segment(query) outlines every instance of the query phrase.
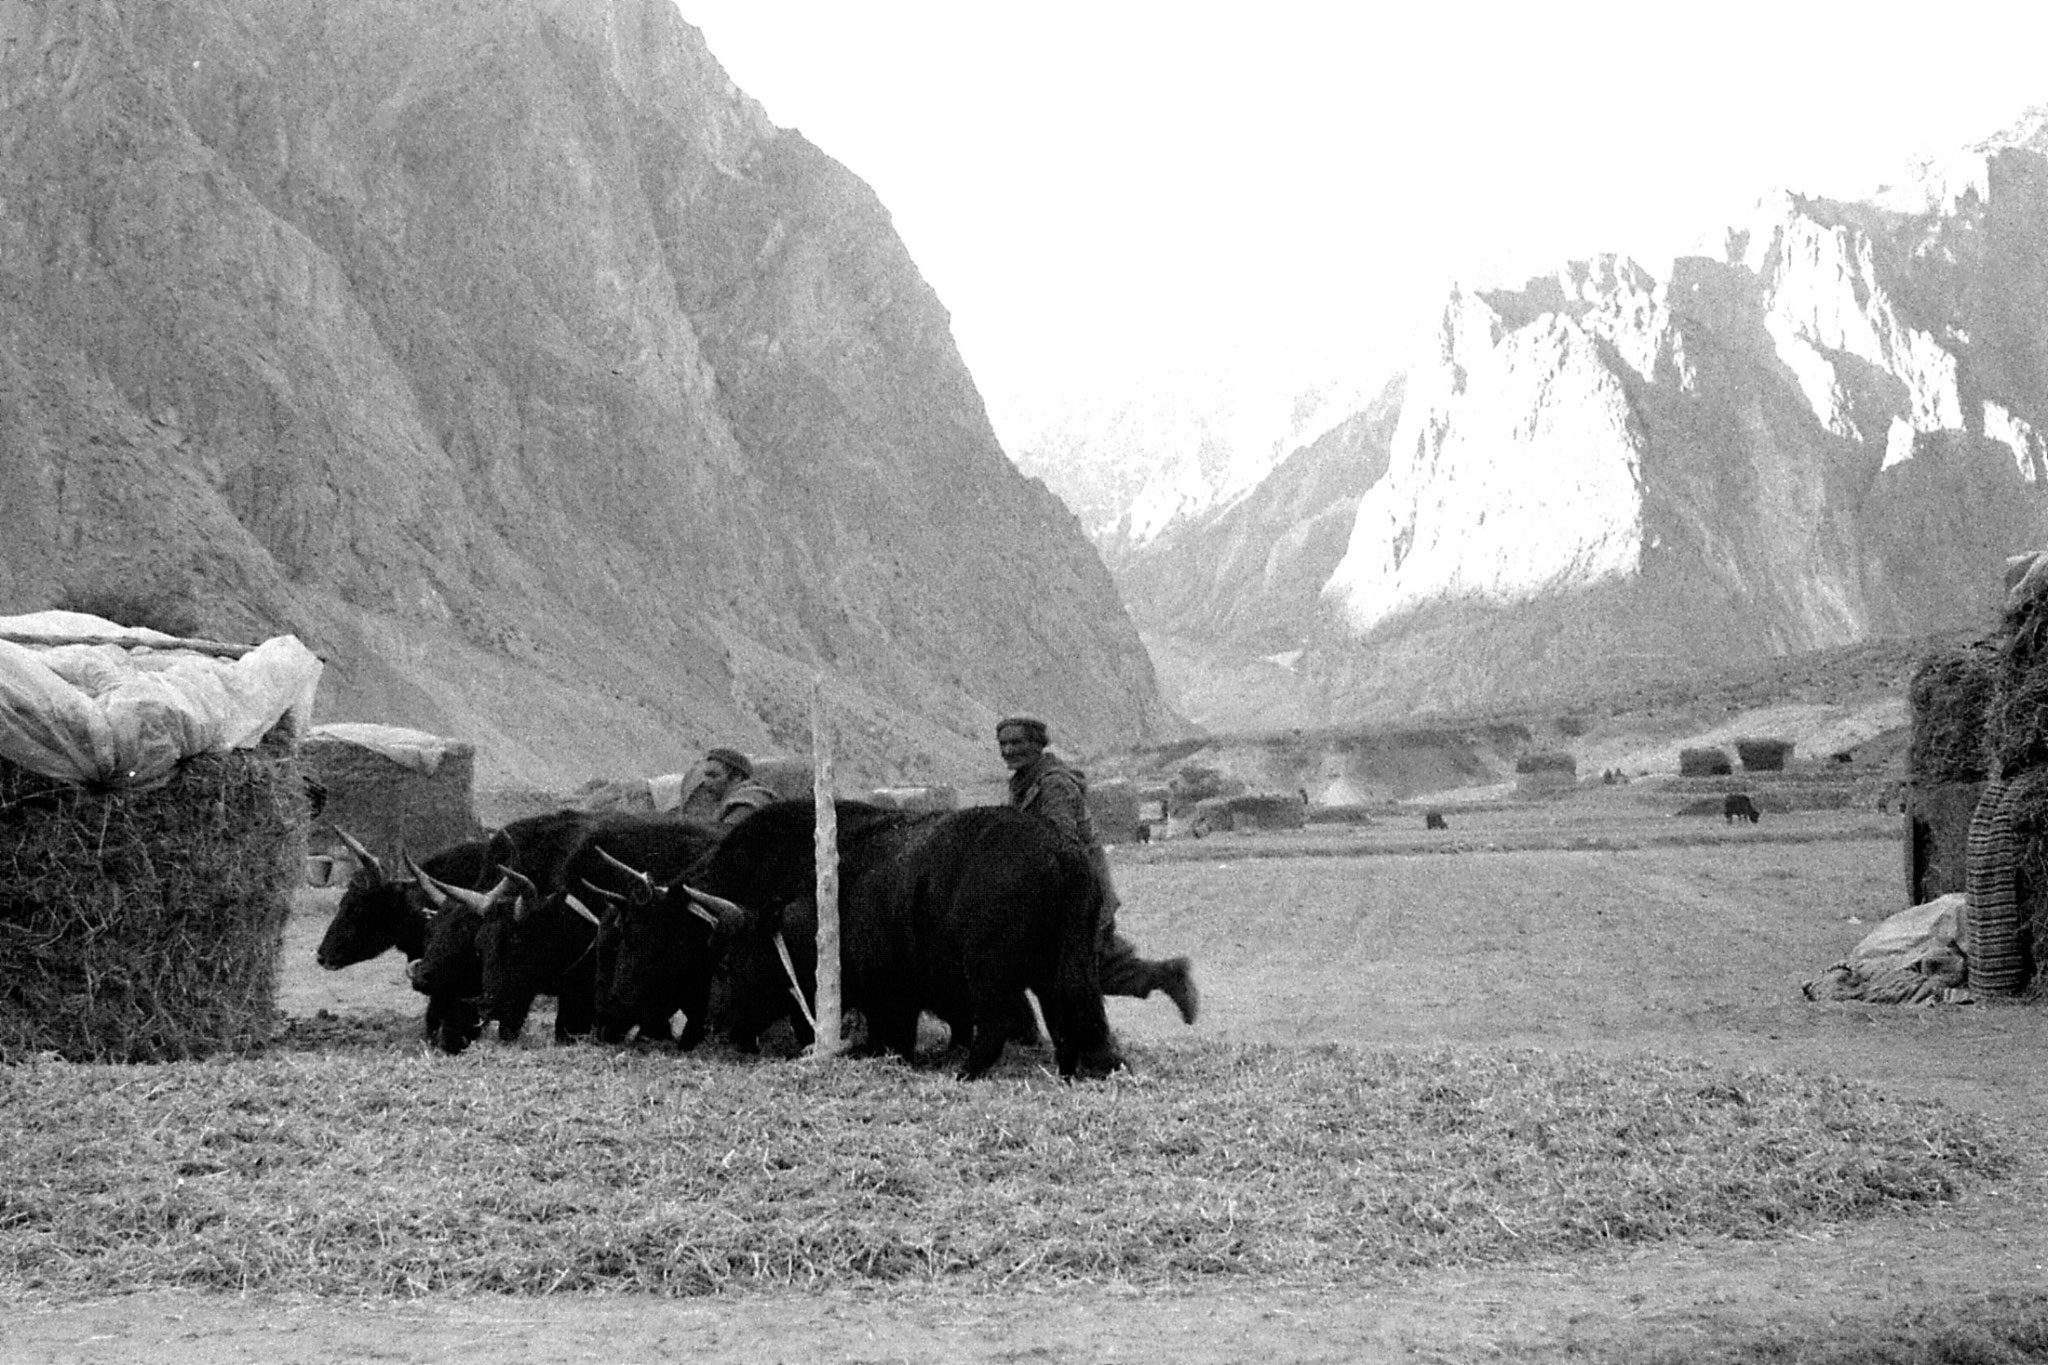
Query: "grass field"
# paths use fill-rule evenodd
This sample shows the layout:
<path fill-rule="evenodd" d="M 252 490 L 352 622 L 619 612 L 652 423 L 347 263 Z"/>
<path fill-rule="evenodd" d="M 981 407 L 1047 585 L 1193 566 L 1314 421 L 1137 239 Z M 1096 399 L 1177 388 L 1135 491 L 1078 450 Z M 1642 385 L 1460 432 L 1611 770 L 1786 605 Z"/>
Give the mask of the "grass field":
<path fill-rule="evenodd" d="M 2048 1316 L 2025 1276 L 2045 1250 L 2037 1070 L 2048 1028 L 2027 1004 L 1903 1008 L 1807 1004 L 1797 990 L 1904 902 L 1895 821 L 1847 811 L 1794 812 L 1750 829 L 1586 806 L 1465 811 L 1444 834 L 1392 827 L 1222 838 L 1116 852 L 1124 929 L 1150 954 L 1195 957 L 1205 1013 L 1190 1031 L 1164 1000 L 1110 1002 L 1135 1074 L 1103 1085 L 1060 1086 L 1037 1055 L 1012 1055 L 992 1083 L 964 1086 L 940 1071 L 864 1062 L 819 1075 L 808 1064 L 539 1046 L 429 1056 L 409 1039 L 418 1006 L 390 959 L 324 975 L 310 961 L 334 893 L 306 892 L 292 926 L 282 998 L 296 1041 L 263 1058 L 162 1068 L 20 1067 L 2 1076 L 0 1292 L 20 1309 L 0 1329 L 0 1357 L 87 1360 L 85 1321 L 173 1363 L 261 1350 L 280 1302 L 355 1350 L 400 1359 L 483 1359 L 474 1291 L 490 1291 L 540 1355 L 587 1330 L 601 1300 L 618 1343 L 662 1341 L 673 1295 L 720 1304 L 688 1346 L 698 1358 L 1008 1359 L 1233 1359 L 1230 1345 L 1280 1359 L 1495 1359 L 2033 1360 Z M 346 1303 L 411 1300 L 408 1331 L 378 1335 Z M 148 1335 L 135 1305 L 174 1303 L 184 1334 Z M 981 1346 L 948 1334 L 963 1320 L 1001 1323 Z"/>

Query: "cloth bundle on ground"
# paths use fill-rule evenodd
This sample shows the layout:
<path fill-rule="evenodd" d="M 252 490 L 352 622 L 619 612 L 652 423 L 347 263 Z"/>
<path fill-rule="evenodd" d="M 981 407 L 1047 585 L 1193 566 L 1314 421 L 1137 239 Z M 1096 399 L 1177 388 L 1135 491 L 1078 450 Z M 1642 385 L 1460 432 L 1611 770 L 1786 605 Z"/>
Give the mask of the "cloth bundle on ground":
<path fill-rule="evenodd" d="M 288 713 L 302 735 L 310 718 L 322 664 L 295 636 L 278 636 L 250 649 L 184 640 L 152 630 L 127 627 L 84 613 L 54 611 L 0 618 L 0 756 L 36 773 L 66 781 L 144 790 L 166 780 L 180 761 L 197 755 L 253 747 Z"/>
<path fill-rule="evenodd" d="M 1966 894 L 1957 891 L 1891 915 L 1856 945 L 1847 959 L 1828 968 L 1822 975 L 1803 984 L 1802 991 L 1810 1001 L 1859 1000 L 1877 1003 L 1933 1003 L 1947 998 L 1949 992 L 1963 986 L 1967 978 L 1966 959 L 1958 941 L 1966 903 Z"/>

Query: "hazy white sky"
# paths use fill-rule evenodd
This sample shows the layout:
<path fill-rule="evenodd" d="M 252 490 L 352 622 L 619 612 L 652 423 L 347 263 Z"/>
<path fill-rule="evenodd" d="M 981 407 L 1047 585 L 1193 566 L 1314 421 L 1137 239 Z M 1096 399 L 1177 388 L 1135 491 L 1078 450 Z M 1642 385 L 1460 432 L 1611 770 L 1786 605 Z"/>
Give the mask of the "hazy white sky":
<path fill-rule="evenodd" d="M 2048 96 L 2048 5 L 2039 0 L 1826 3 L 1732 0 L 1679 8 L 1654 1 L 1497 4 L 1172 3 L 1132 0 L 986 5 L 960 0 L 677 0 L 739 86 L 874 187 L 926 278 L 950 310 L 962 353 L 994 406 L 1113 386 L 1161 369 L 1233 362 L 1290 366 L 1337 353 L 1389 369 L 1452 279 L 1509 284 L 1596 251 L 1631 251 L 1656 273 L 1771 187 L 1840 194 L 1862 193 L 1917 153 L 1946 151 L 1990 134 Z"/>

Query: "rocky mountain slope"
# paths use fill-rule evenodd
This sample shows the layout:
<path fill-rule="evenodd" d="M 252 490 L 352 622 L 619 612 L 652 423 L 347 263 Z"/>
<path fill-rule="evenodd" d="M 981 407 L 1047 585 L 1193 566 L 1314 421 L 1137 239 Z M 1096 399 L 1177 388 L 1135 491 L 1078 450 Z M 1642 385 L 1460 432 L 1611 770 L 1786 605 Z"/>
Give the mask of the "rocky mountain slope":
<path fill-rule="evenodd" d="M 474 739 L 485 781 L 561 784 L 597 772 L 665 772 L 715 741 L 783 751 L 808 746 L 810 686 L 823 677 L 844 763 L 879 780 L 990 766 L 989 723 L 1006 709 L 1034 709 L 1082 744 L 1170 733 L 1147 656 L 1076 517 L 1004 458 L 935 298 L 866 185 L 793 132 L 773 128 L 666 0 L 489 0 L 439 7 L 380 0 L 0 0 L 0 605 L 27 612 L 94 586 L 182 594 L 210 633 L 238 639 L 294 631 L 327 659 L 320 719 L 380 719 Z"/>
<path fill-rule="evenodd" d="M 1173 374 L 1150 386 L 1139 382 L 1096 400 L 1054 412 L 1017 404 L 1004 432 L 1005 446 L 1021 470 L 1040 478 L 1076 512 L 1112 567 L 1166 535 L 1233 505 L 1299 447 L 1323 439 L 1367 401 L 1353 380 L 1275 374 L 1248 356 L 1220 361 L 1214 375 Z"/>
<path fill-rule="evenodd" d="M 1608 682 L 1688 675 L 1726 663 L 1986 621 L 1996 605 L 2004 556 L 2048 543 L 2048 248 L 2048 139 L 2042 114 L 1866 203 L 1776 195 L 1730 232 L 1720 256 L 1679 259 L 1662 278 L 1623 258 L 1578 262 L 1518 290 L 1453 292 L 1431 345 L 1413 362 L 1382 475 L 1375 455 L 1357 455 L 1346 488 L 1371 477 L 1352 514 L 1336 495 L 1199 569 L 1164 540 L 1119 565 L 1120 579 L 1176 701 L 1191 719 L 1219 728 L 1323 723 L 1532 699 Z M 1326 532 L 1328 517 L 1349 515 L 1348 537 L 1317 593 L 1264 598 L 1258 614 L 1234 612 L 1229 565 Z M 1228 538 L 1220 513 L 1187 536 Z"/>
<path fill-rule="evenodd" d="M 1142 604 L 1141 628 L 1170 634 L 1219 634 L 1250 651 L 1284 652 L 1301 646 L 1301 623 L 1314 615 L 1321 591 L 1345 553 L 1360 500 L 1386 473 L 1393 427 L 1401 409 L 1402 383 L 1396 379 L 1374 402 L 1298 449 L 1255 485 L 1202 516 L 1178 521 L 1117 560 L 1119 584 L 1131 602 Z"/>

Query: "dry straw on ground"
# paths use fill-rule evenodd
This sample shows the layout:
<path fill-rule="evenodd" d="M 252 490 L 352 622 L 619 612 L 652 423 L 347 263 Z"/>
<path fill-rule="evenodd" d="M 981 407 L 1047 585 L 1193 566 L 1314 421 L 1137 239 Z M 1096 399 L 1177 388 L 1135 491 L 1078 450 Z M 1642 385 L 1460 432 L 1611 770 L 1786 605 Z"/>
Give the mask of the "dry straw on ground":
<path fill-rule="evenodd" d="M 281 729 L 257 749 L 189 758 L 166 784 L 147 791 L 92 791 L 0 761 L 0 1060 L 50 1052 L 69 1058 L 152 1061 L 196 1056 L 260 1043 L 273 1032 L 276 967 L 291 894 L 303 873 L 305 795 L 289 736 Z"/>
<path fill-rule="evenodd" d="M 1722 1069 L 1686 1061 L 1501 1051 L 1196 1046 L 1137 1052 L 1137 1073 L 1097 1084 L 1060 1085 L 1036 1061 L 1014 1060 L 982 1084 L 889 1063 L 807 1065 L 562 1049 L 486 1050 L 455 1060 L 409 1050 L 282 1054 L 259 1061 L 150 1070 L 42 1064 L 0 1071 L 0 1142 L 23 1177 L 0 1194 L 0 1292 L 91 1296 L 164 1286 L 355 1295 L 640 1291 L 685 1296 L 765 1287 L 1171 1285 L 1243 1275 L 1286 1284 L 1350 1284 L 1415 1268 L 1503 1262 L 1671 1238 L 1765 1238 L 1947 1198 L 2007 1167 L 1977 1119 L 1833 1079 Z"/>

